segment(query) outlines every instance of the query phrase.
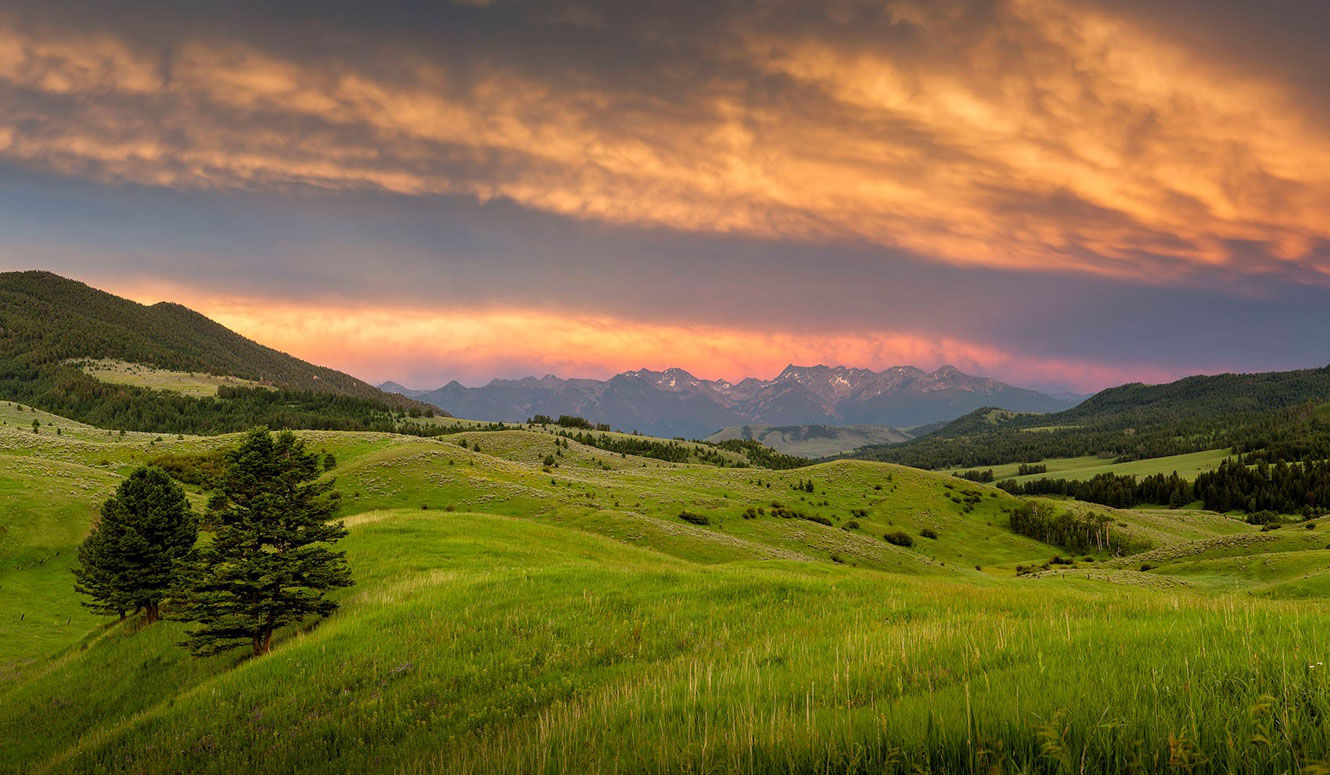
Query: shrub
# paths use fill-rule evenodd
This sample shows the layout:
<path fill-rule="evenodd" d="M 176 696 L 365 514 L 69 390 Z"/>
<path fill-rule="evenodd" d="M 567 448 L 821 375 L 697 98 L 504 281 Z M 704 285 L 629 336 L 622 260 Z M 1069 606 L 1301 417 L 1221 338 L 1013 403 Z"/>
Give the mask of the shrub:
<path fill-rule="evenodd" d="M 938 540 L 938 535 L 935 531 L 930 528 L 925 528 L 920 531 L 920 536 L 926 538 L 934 540 Z"/>
<path fill-rule="evenodd" d="M 809 515 L 804 518 L 809 521 L 828 526 L 832 526 L 833 524 L 831 520 L 826 517 L 818 515 Z"/>
<path fill-rule="evenodd" d="M 678 516 L 681 519 L 692 524 L 703 526 L 711 524 L 707 516 L 690 512 L 686 510 L 682 510 Z"/>
<path fill-rule="evenodd" d="M 843 529 L 848 530 L 856 530 L 860 529 L 861 525 L 857 520 L 852 519 L 847 521 L 843 527 Z"/>
<path fill-rule="evenodd" d="M 912 537 L 905 533 L 900 531 L 895 531 L 884 534 L 884 539 L 891 544 L 903 547 L 911 547 L 915 544 Z"/>
<path fill-rule="evenodd" d="M 1140 567 L 1141 572 L 1147 572 L 1156 568 L 1157 566 L 1153 564 L 1149 563 L 1143 563 Z"/>

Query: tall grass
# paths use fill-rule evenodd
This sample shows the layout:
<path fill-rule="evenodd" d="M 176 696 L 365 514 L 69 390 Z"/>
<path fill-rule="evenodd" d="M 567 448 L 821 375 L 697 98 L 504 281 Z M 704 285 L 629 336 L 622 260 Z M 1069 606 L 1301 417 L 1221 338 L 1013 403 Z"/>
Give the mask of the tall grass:
<path fill-rule="evenodd" d="M 1074 579 L 924 578 L 827 565 L 780 561 L 701 565 L 556 526 L 490 516 L 402 510 L 357 518 L 347 547 L 360 577 L 339 615 L 310 631 L 291 636 L 264 659 L 192 661 L 171 644 L 180 633 L 166 624 L 135 632 L 114 626 L 86 649 L 76 648 L 0 700 L 0 762 L 9 769 L 42 772 L 908 772 L 1285 772 L 1310 771 L 1330 746 L 1330 695 L 1324 674 L 1330 615 L 1316 604 L 1105 587 Z"/>

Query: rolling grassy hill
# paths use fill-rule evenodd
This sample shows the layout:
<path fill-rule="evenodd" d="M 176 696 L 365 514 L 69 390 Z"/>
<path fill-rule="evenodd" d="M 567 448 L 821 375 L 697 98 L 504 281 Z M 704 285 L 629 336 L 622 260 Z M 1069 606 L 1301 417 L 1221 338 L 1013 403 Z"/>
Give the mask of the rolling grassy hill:
<path fill-rule="evenodd" d="M 234 436 L 119 435 L 8 404 L 0 414 L 0 772 L 533 772 L 692 771 L 696 772 L 1097 771 L 1313 771 L 1330 747 L 1330 686 L 1322 668 L 1330 643 L 1323 575 L 1317 572 L 1319 530 L 1291 527 L 1270 533 L 1205 511 L 1098 510 L 1153 548 L 1134 558 L 1099 556 L 1019 577 L 1015 565 L 1045 562 L 1060 550 L 1010 532 L 1006 513 L 1018 501 L 999 490 L 920 470 L 863 461 L 838 461 L 785 472 L 679 463 L 622 455 L 572 442 L 558 455 L 549 431 L 463 429 L 434 439 L 373 432 L 303 431 L 311 447 L 333 453 L 355 587 L 339 592 L 342 610 L 324 622 L 285 632 L 268 658 L 192 658 L 179 646 L 181 624 L 97 621 L 79 607 L 68 576 L 72 555 L 100 499 L 134 466 L 162 455 L 200 455 L 232 443 Z M 892 530 L 913 536 L 909 549 L 882 540 Z M 684 509 L 710 519 L 698 526 L 678 519 Z"/>

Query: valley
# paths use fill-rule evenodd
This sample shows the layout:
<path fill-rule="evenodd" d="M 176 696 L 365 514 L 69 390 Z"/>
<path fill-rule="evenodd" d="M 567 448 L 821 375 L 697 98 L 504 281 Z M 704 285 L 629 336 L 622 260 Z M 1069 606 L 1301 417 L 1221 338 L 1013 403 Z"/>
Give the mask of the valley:
<path fill-rule="evenodd" d="M 691 769 L 728 771 L 966 769 L 975 764 L 1039 765 L 1062 755 L 1112 772 L 1185 754 L 1271 772 L 1312 763 L 1324 745 L 1324 676 L 1314 667 L 1327 653 L 1325 534 L 1299 527 L 1270 533 L 1218 514 L 1057 505 L 1110 514 L 1114 527 L 1151 548 L 1139 556 L 1077 555 L 1062 566 L 1047 561 L 1064 550 L 1012 533 L 1007 520 L 1018 500 L 995 488 L 901 466 L 846 460 L 784 471 L 666 462 L 567 443 L 549 427 L 483 431 L 481 422 L 435 438 L 387 433 L 301 431 L 310 447 L 335 456 L 334 480 L 356 586 L 337 595 L 344 608 L 327 620 L 282 633 L 272 656 L 194 658 L 178 647 L 182 624 L 100 621 L 81 608 L 69 585 L 73 552 L 100 500 L 134 465 L 170 457 L 185 460 L 234 444 L 234 437 L 118 435 L 8 404 L 0 430 L 0 513 L 6 514 L 0 569 L 0 771 L 491 771 Z M 1248 744 L 1277 725 L 1295 746 Z M 1295 706 L 1272 706 L 1265 697 L 1305 697 Z M 893 531 L 912 537 L 908 548 L 882 539 Z M 707 516 L 705 526 L 680 520 L 683 511 Z"/>
<path fill-rule="evenodd" d="M 226 367 L 226 334 L 214 331 L 135 361 L 108 358 L 94 338 L 33 363 L 35 407 L 14 397 L 0 401 L 0 772 L 740 772 L 1175 771 L 1316 772 L 1330 765 L 1330 695 L 1324 665 L 1330 655 L 1330 517 L 1303 508 L 1267 515 L 1206 510 L 1201 503 L 1136 502 L 1129 508 L 1012 490 L 1050 480 L 1113 484 L 1113 498 L 1157 475 L 1171 489 L 1209 475 L 1227 458 L 1320 449 L 1319 375 L 1258 378 L 1281 384 L 1284 406 L 1232 414 L 1233 390 L 1186 391 L 1187 401 L 1121 401 L 1104 394 L 1061 416 L 985 409 L 882 446 L 859 446 L 882 428 L 739 425 L 717 439 L 688 441 L 607 430 L 601 418 L 532 416 L 513 423 L 455 417 L 412 398 L 333 387 L 296 391 L 255 370 Z M 338 610 L 277 629 L 270 653 L 193 656 L 180 645 L 191 629 L 168 596 L 164 621 L 96 616 L 73 589 L 73 571 L 103 502 L 145 465 L 168 472 L 203 525 L 202 548 L 217 540 L 214 505 L 230 453 L 258 420 L 290 429 L 318 463 L 310 475 L 333 502 L 353 586 L 328 592 Z M 1117 446 L 1075 456 L 1113 437 L 1165 439 L 1184 423 L 1196 436 L 1173 435 L 1175 454 L 1152 456 Z M 991 466 L 926 470 L 924 460 L 967 460 L 978 451 Z M 153 308 L 127 308 L 126 330 L 155 325 Z M 833 455 L 855 443 L 855 457 L 899 457 L 917 466 Z M 55 379 L 90 391 L 72 404 Z M 961 478 L 991 470 L 992 484 Z M 272 355 L 295 375 L 307 367 Z M 29 357 L 11 342 L 11 364 Z"/>

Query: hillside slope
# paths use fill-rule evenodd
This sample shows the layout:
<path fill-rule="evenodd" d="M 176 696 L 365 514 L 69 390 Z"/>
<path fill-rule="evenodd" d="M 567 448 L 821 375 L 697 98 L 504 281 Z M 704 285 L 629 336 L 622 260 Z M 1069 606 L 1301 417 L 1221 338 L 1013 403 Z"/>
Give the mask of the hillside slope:
<path fill-rule="evenodd" d="M 182 624 L 94 623 L 69 590 L 69 557 L 98 499 L 133 465 L 160 454 L 198 454 L 231 442 L 231 437 L 168 439 L 111 435 L 66 422 L 61 436 L 0 423 L 0 510 L 13 541 L 0 545 L 0 609 L 7 613 L 0 636 L 0 772 L 621 772 L 625 771 L 772 772 L 1040 771 L 1053 752 L 1096 772 L 1129 771 L 1133 762 L 1165 762 L 1185 751 L 1223 770 L 1285 771 L 1312 764 L 1329 741 L 1322 719 L 1330 710 L 1317 674 L 1287 669 L 1330 648 L 1330 616 L 1321 604 L 1211 597 L 1207 565 L 1166 565 L 1162 576 L 1112 561 L 1016 579 L 1002 566 L 1046 560 L 1055 550 L 1005 530 L 1003 493 L 922 471 L 848 460 L 787 473 L 679 465 L 603 452 L 574 442 L 548 467 L 554 437 L 534 431 L 467 432 L 436 440 L 373 433 L 301 432 L 313 447 L 336 454 L 335 480 L 351 535 L 343 544 L 358 585 L 338 593 L 343 609 L 323 623 L 283 634 L 272 656 L 253 660 L 230 655 L 197 660 L 178 647 Z M 1247 545 L 1268 553 L 1287 579 L 1315 546 L 1307 539 L 1271 544 L 1252 528 L 1210 515 L 1114 513 L 1157 539 L 1159 558 L 1222 558 Z M 1285 747 L 1258 743 L 1271 720 L 1255 710 L 1266 696 L 1301 698 L 1278 718 Z M 775 516 L 772 500 L 834 523 Z M 892 529 L 915 536 L 913 548 L 894 547 L 879 536 Z M 677 519 L 684 508 L 712 519 L 702 527 Z"/>
<path fill-rule="evenodd" d="M 1317 446 L 1330 439 L 1330 424 L 1318 407 L 1330 400 L 1330 367 L 1297 371 L 1190 377 L 1164 385 L 1130 384 L 1102 391 L 1075 408 L 1048 415 L 1021 414 L 981 408 L 927 435 L 898 446 L 867 448 L 854 452 L 852 456 L 926 468 L 975 467 L 1095 455 L 1106 459 L 1137 460 L 1233 447 L 1249 450 L 1315 435 Z"/>
<path fill-rule="evenodd" d="M 130 429 L 178 431 L 208 424 L 192 417 L 210 415 L 224 429 L 243 427 L 215 417 L 224 414 L 222 402 L 200 402 L 180 397 L 150 396 L 143 390 L 102 383 L 77 369 L 75 361 L 109 359 L 183 372 L 199 372 L 257 382 L 293 393 L 342 398 L 344 411 L 364 413 L 423 407 L 407 397 L 386 393 L 342 372 L 308 363 L 245 338 L 183 306 L 166 302 L 145 306 L 49 273 L 35 271 L 0 273 L 0 398 L 22 401 L 67 416 Z M 282 407 L 249 407 L 259 420 L 281 421 Z M 287 405 L 300 400 L 285 396 L 265 401 Z"/>
<path fill-rule="evenodd" d="M 441 438 L 335 431 L 300 431 L 312 448 L 336 456 L 331 473 L 351 535 L 344 544 L 357 585 L 337 593 L 343 608 L 325 622 L 285 632 L 268 658 L 192 658 L 179 645 L 184 625 L 100 622 L 80 607 L 69 582 L 72 555 L 100 501 L 133 466 L 169 455 L 183 461 L 233 443 L 234 436 L 162 438 L 149 434 L 116 434 L 5 403 L 0 408 L 0 665 L 0 772 L 622 772 L 626 771 L 777 772 L 1041 771 L 1064 758 L 1095 772 L 1128 772 L 1142 762 L 1205 760 L 1216 771 L 1283 772 L 1311 768 L 1330 740 L 1323 673 L 1289 667 L 1319 660 L 1330 646 L 1319 531 L 1287 528 L 1273 535 L 1208 512 L 1105 511 L 1117 529 L 1155 548 L 1137 557 L 1048 562 L 1056 548 L 1010 532 L 1008 514 L 1017 501 L 1004 493 L 939 474 L 870 462 L 840 461 L 785 472 L 680 464 L 611 453 L 533 429 L 488 431 L 472 422 Z M 1290 697 L 1277 718 L 1282 745 L 1272 745 L 1265 697 Z M 884 541 L 894 531 L 912 537 L 912 547 Z M 680 519 L 683 510 L 708 517 L 702 526 Z"/>
<path fill-rule="evenodd" d="M 712 443 L 730 440 L 754 440 L 781 453 L 813 459 L 833 456 L 866 446 L 902 443 L 913 438 L 911 434 L 900 429 L 883 426 L 863 425 L 843 426 L 821 425 L 771 426 L 767 425 L 744 425 L 726 427 L 704 439 Z"/>

